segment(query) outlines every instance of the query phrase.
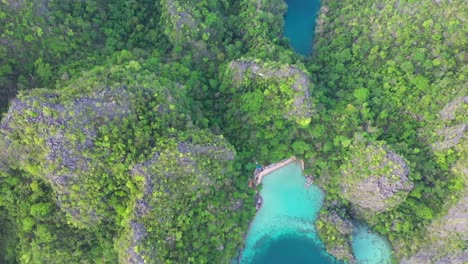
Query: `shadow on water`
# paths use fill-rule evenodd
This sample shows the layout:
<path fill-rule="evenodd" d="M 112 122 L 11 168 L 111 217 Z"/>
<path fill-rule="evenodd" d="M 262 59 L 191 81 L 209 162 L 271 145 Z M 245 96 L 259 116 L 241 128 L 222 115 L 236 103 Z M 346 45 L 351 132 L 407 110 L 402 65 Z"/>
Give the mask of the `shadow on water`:
<path fill-rule="evenodd" d="M 323 264 L 342 263 L 334 260 L 328 255 L 324 253 L 324 247 L 306 236 L 302 236 L 295 234 L 282 236 L 269 242 L 265 248 L 259 250 L 257 254 L 254 257 L 252 263 L 259 264 L 271 264 L 317 263 Z"/>

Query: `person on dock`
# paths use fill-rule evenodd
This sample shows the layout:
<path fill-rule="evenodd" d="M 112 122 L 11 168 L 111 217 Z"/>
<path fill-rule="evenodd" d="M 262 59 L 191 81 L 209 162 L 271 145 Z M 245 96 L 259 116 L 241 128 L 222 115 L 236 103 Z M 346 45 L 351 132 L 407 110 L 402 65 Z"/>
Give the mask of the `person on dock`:
<path fill-rule="evenodd" d="M 264 166 L 260 164 L 256 161 L 255 164 L 256 162 L 256 171 L 259 171 L 260 172 L 264 170 Z"/>

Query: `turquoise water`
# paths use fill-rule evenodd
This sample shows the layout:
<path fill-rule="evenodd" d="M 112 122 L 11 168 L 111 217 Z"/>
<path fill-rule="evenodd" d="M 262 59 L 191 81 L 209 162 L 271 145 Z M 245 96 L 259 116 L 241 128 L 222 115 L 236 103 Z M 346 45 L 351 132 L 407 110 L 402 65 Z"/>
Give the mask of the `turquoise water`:
<path fill-rule="evenodd" d="M 286 263 L 329 263 L 331 260 L 326 256 L 321 254 L 323 248 L 317 243 L 305 236 L 289 235 L 284 236 L 272 241 L 266 249 L 257 253 L 252 262 L 256 264 Z"/>
<path fill-rule="evenodd" d="M 261 193 L 264 202 L 251 225 L 247 238 L 245 248 L 242 254 L 240 263 L 253 264 L 266 263 L 270 264 L 289 263 L 335 263 L 331 257 L 324 251 L 324 247 L 317 236 L 314 224 L 323 201 L 324 195 L 318 187 L 312 186 L 308 189 L 304 188 L 305 179 L 302 175 L 302 171 L 299 163 L 294 162 L 274 172 L 263 178 L 263 186 Z"/>
<path fill-rule="evenodd" d="M 288 8 L 285 18 L 285 24 L 284 35 L 289 39 L 292 46 L 295 51 L 303 55 L 307 56 L 312 53 L 312 47 L 315 30 L 315 23 L 320 7 L 320 0 L 286 0 Z"/>
<path fill-rule="evenodd" d="M 370 232 L 368 228 L 364 225 L 355 224 L 354 233 L 353 231 L 352 247 L 355 257 L 359 264 L 391 264 L 391 249 L 389 243 L 382 237 L 377 235 Z"/>
<path fill-rule="evenodd" d="M 241 255 L 240 263 L 245 264 L 324 264 L 341 263 L 326 253 L 323 243 L 319 239 L 314 224 L 323 202 L 324 194 L 319 188 L 313 185 L 308 189 L 304 188 L 305 179 L 302 175 L 300 163 L 294 162 L 268 175 L 263 178 L 263 187 L 260 193 L 263 198 L 263 204 L 251 225 L 245 243 L 245 247 Z M 367 228 L 362 225 L 356 225 L 353 235 L 352 247 L 359 264 L 390 264 L 390 247 L 382 237 L 369 233 Z"/>

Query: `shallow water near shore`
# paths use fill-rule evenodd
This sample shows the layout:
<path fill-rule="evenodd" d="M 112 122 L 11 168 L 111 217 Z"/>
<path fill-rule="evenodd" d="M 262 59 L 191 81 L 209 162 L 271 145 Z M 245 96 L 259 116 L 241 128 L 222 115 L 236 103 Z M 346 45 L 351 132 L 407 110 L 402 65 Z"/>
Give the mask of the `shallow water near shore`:
<path fill-rule="evenodd" d="M 355 223 L 354 227 L 352 243 L 352 248 L 356 259 L 359 264 L 391 264 L 391 251 L 389 243 L 382 237 L 378 235 L 373 233 L 364 225 Z"/>
<path fill-rule="evenodd" d="M 343 263 L 326 253 L 325 248 L 318 236 L 315 227 L 315 223 L 325 195 L 317 186 L 313 185 L 307 190 L 304 186 L 306 180 L 302 173 L 300 162 L 293 162 L 269 174 L 262 179 L 263 186 L 260 193 L 263 198 L 263 205 L 257 213 L 255 218 L 251 224 L 245 243 L 245 247 L 241 255 L 240 264 L 296 264 L 309 263 L 326 264 Z M 352 248 L 359 264 L 390 264 L 391 251 L 389 245 L 383 237 L 370 233 L 366 225 L 356 224 L 353 234 Z"/>
<path fill-rule="evenodd" d="M 312 48 L 315 31 L 315 24 L 317 15 L 320 8 L 320 0 L 287 0 L 288 9 L 285 18 L 285 24 L 284 33 L 285 37 L 289 39 L 292 47 L 298 53 L 308 57 L 312 52 Z"/>
<path fill-rule="evenodd" d="M 312 186 L 308 189 L 304 188 L 305 179 L 302 175 L 302 170 L 299 162 L 293 162 L 264 177 L 262 190 L 263 204 L 250 227 L 246 242 L 246 246 L 242 254 L 241 263 L 256 264 L 267 263 L 271 264 L 282 263 L 338 263 L 325 252 L 323 245 L 317 236 L 314 224 L 322 204 L 324 195 L 318 187 Z"/>

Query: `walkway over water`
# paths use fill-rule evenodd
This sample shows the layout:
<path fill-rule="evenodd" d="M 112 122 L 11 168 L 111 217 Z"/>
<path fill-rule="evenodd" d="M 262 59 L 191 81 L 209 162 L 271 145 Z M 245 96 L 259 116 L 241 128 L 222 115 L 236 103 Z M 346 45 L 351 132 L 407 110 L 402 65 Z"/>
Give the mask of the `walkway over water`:
<path fill-rule="evenodd" d="M 263 198 L 263 203 L 251 225 L 246 239 L 246 243 L 239 262 L 245 264 L 321 263 L 326 264 L 335 263 L 331 257 L 323 250 L 323 245 L 316 234 L 314 222 L 322 205 L 323 193 L 319 188 L 313 185 L 309 189 L 303 188 L 306 181 L 302 174 L 301 163 L 293 157 L 266 167 L 259 175 L 257 183 L 264 183 L 260 193 Z"/>
<path fill-rule="evenodd" d="M 276 163 L 274 163 L 263 168 L 264 169 L 257 174 L 253 176 L 255 176 L 256 185 L 259 185 L 262 181 L 263 177 L 275 171 L 276 170 L 281 168 L 293 162 L 297 161 L 296 157 L 293 156 L 293 157 L 281 161 Z M 302 160 L 301 159 L 302 171 L 304 168 L 304 164 Z"/>

